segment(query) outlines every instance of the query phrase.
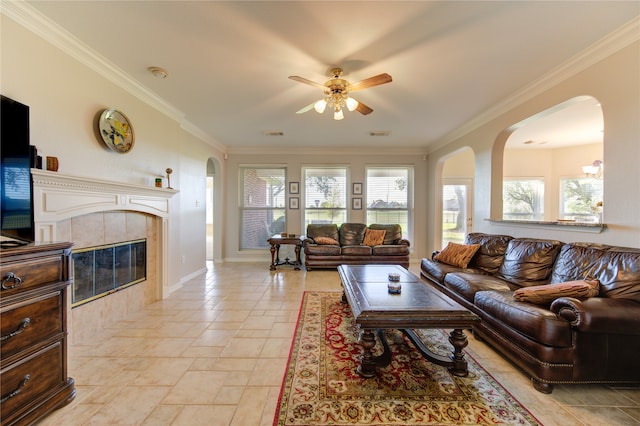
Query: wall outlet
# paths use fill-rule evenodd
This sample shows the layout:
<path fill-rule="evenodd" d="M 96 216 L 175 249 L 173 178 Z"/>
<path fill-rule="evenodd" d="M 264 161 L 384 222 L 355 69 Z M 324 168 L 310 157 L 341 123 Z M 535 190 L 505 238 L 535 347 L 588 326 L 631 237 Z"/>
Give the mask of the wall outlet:
<path fill-rule="evenodd" d="M 181 257 L 181 263 L 184 264 L 186 263 L 186 257 L 187 256 L 183 255 Z"/>

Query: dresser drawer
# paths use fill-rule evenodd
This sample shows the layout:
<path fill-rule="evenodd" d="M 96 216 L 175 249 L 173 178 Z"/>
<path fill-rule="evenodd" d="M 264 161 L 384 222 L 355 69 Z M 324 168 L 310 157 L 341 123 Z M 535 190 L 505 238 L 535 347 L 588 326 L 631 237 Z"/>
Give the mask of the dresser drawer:
<path fill-rule="evenodd" d="M 43 284 L 61 281 L 65 280 L 64 273 L 65 270 L 64 257 L 60 255 L 52 255 L 48 256 L 41 256 L 4 263 L 0 265 L 1 292 L 0 294 L 5 295 L 21 289 L 23 290 Z"/>
<path fill-rule="evenodd" d="M 0 313 L 0 354 L 2 359 L 8 357 L 63 331 L 63 291 L 54 291 L 29 300 L 4 307 Z"/>
<path fill-rule="evenodd" d="M 57 341 L 3 369 L 0 374 L 0 382 L 2 383 L 0 411 L 0 416 L 3 422 L 10 421 L 9 417 L 21 415 L 21 411 L 27 410 L 31 402 L 65 385 L 65 380 L 61 366 L 63 361 L 63 346 L 61 341 Z"/>

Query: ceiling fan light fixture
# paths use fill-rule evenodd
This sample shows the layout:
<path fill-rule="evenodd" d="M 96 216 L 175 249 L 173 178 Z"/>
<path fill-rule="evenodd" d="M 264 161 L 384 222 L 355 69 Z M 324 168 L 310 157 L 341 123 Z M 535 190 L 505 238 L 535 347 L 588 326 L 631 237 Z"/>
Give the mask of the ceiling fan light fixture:
<path fill-rule="evenodd" d="M 337 109 L 334 113 L 334 120 L 342 120 L 344 117 L 344 113 L 343 115 L 342 109 Z"/>
<path fill-rule="evenodd" d="M 346 102 L 347 109 L 350 111 L 354 111 L 358 106 L 358 101 L 350 97 L 347 97 Z"/>
<path fill-rule="evenodd" d="M 323 113 L 327 105 L 327 101 L 325 99 L 321 99 L 314 104 L 314 109 L 319 113 Z"/>

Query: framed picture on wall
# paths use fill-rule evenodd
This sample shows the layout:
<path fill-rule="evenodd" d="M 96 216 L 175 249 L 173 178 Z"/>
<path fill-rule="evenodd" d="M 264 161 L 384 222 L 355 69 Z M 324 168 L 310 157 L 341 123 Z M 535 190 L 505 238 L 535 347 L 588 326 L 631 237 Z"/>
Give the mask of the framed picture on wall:
<path fill-rule="evenodd" d="M 362 198 L 353 198 L 352 201 L 352 209 L 355 210 L 361 210 L 362 208 Z"/>
<path fill-rule="evenodd" d="M 298 194 L 299 192 L 299 182 L 290 182 L 289 185 L 289 193 L 292 194 Z"/>
<path fill-rule="evenodd" d="M 353 195 L 361 195 L 362 193 L 362 183 L 353 183 Z"/>
<path fill-rule="evenodd" d="M 299 197 L 290 197 L 289 200 L 289 209 L 299 209 Z"/>

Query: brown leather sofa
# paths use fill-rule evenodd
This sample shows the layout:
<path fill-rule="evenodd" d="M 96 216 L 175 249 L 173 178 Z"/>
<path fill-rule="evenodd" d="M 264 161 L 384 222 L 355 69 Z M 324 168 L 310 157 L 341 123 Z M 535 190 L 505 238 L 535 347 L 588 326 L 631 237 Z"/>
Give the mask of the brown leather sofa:
<path fill-rule="evenodd" d="M 339 226 L 335 224 L 311 224 L 307 225 L 306 237 L 302 243 L 305 260 L 305 266 L 308 271 L 314 268 L 334 268 L 342 264 L 358 265 L 367 264 L 396 264 L 408 269 L 410 261 L 410 242 L 402 237 L 401 225 L 373 224 L 368 227 L 364 224 L 358 223 L 345 223 Z M 381 244 L 371 246 L 363 244 L 367 228 L 374 230 L 385 230 L 384 238 Z M 328 237 L 339 244 L 327 244 L 323 239 Z"/>
<path fill-rule="evenodd" d="M 562 243 L 558 241 L 473 233 L 467 236 L 465 244 L 480 244 L 480 248 L 465 269 L 445 264 L 431 258 L 421 261 L 421 275 L 433 283 L 445 293 L 481 317 L 481 322 L 474 330 L 475 336 L 489 343 L 530 376 L 534 386 L 539 392 L 552 393 L 553 384 L 584 383 L 640 383 L 640 369 L 637 364 L 640 351 L 640 249 L 619 247 L 589 243 Z M 514 300 L 514 290 L 524 287 L 553 284 L 592 278 L 599 280 L 599 295 L 589 298 L 559 297 L 544 305 Z"/>

